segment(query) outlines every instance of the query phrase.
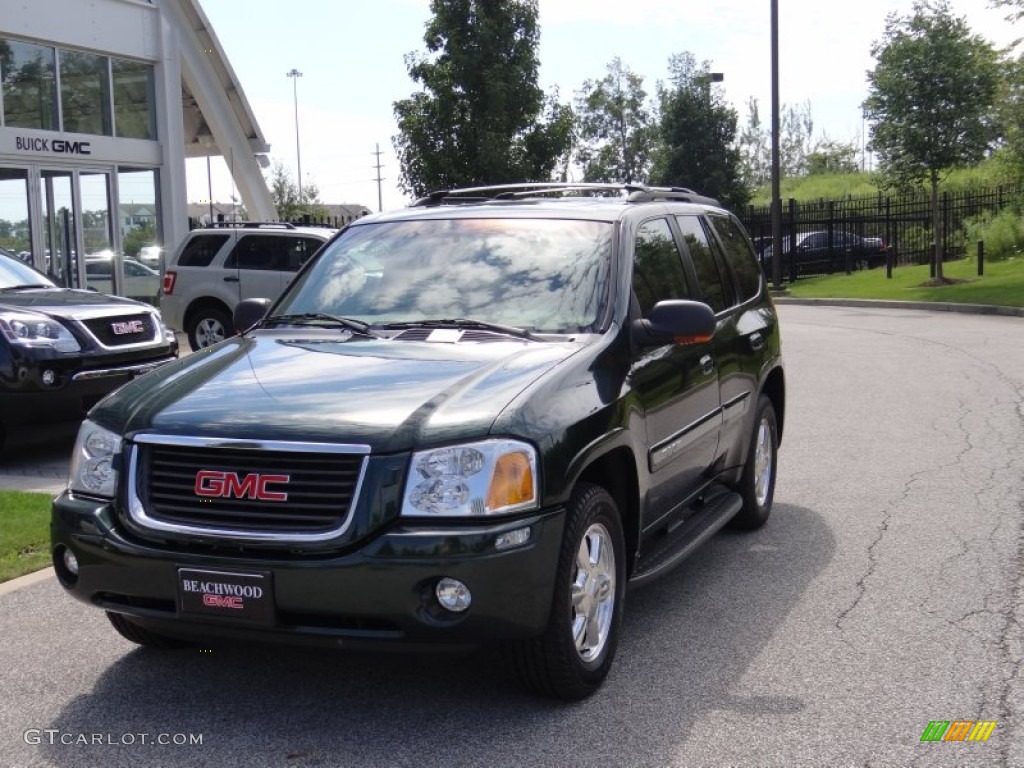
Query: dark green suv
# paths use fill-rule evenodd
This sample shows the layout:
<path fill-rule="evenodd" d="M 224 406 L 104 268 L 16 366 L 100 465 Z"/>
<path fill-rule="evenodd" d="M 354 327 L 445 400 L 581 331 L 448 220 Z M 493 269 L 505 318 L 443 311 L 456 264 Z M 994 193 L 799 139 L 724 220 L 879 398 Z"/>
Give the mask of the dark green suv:
<path fill-rule="evenodd" d="M 72 595 L 105 610 L 118 632 L 145 646 L 219 638 L 258 638 L 347 648 L 502 645 L 528 684 L 539 692 L 572 700 L 593 693 L 612 667 L 627 587 L 660 577 L 727 523 L 753 529 L 765 523 L 771 508 L 785 403 L 778 320 L 749 241 L 734 215 L 688 190 L 638 186 L 549 184 L 441 191 L 402 211 L 360 219 L 338 234 L 301 271 L 277 302 L 246 300 L 235 311 L 237 335 L 125 386 L 90 411 L 75 448 L 68 490 L 53 502 L 53 559 L 59 579 Z"/>

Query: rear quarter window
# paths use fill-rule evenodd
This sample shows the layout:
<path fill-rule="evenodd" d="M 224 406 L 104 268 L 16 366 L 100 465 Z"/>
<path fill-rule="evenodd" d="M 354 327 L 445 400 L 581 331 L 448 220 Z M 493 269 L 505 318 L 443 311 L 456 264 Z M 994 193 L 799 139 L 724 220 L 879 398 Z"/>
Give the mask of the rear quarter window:
<path fill-rule="evenodd" d="M 745 235 L 736 223 L 730 218 L 712 215 L 708 217 L 722 246 L 726 261 L 736 279 L 740 303 L 757 295 L 760 290 L 761 280 L 761 269 Z"/>
<path fill-rule="evenodd" d="M 206 234 L 195 236 L 187 243 L 178 260 L 177 265 L 184 267 L 204 267 L 208 266 L 221 248 L 228 239 L 229 235 L 225 234 Z"/>

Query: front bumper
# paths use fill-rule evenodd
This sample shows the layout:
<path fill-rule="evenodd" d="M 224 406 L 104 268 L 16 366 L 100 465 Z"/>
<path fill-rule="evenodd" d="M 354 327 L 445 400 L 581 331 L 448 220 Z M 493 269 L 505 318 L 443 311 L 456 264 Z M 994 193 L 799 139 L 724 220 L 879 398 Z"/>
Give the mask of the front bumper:
<path fill-rule="evenodd" d="M 106 610 L 124 614 L 138 624 L 165 635 L 204 641 L 215 637 L 356 648 L 459 647 L 540 634 L 547 627 L 565 512 L 561 507 L 511 521 L 489 521 L 477 526 L 397 525 L 343 553 L 248 552 L 226 546 L 200 550 L 170 543 L 143 542 L 123 532 L 112 504 L 86 499 L 66 492 L 54 501 L 51 533 L 57 577 L 73 597 Z M 224 616 L 183 614 L 178 584 L 181 567 L 216 572 L 265 574 L 272 597 L 270 620 L 248 622 Z M 449 613 L 438 604 L 433 589 L 443 576 L 458 579 L 470 588 L 473 604 L 463 613 Z M 529 527 L 530 539 L 522 545 L 499 552 L 494 545 L 498 534 Z M 71 549 L 79 564 L 78 578 L 72 578 L 60 560 L 65 547 Z"/>

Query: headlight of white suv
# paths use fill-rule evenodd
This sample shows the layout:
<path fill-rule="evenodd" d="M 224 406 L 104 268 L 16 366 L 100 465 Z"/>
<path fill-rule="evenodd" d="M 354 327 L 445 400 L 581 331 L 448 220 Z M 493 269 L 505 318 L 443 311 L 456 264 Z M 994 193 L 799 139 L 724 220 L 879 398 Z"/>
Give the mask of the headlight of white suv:
<path fill-rule="evenodd" d="M 409 517 L 421 516 L 485 516 L 503 514 L 536 508 L 538 503 L 537 461 L 535 449 L 527 443 L 511 440 L 490 440 L 418 452 L 412 455 L 401 515 Z"/>
<path fill-rule="evenodd" d="M 120 436 L 86 419 L 80 427 L 72 455 L 69 477 L 69 489 L 74 492 L 110 498 L 115 496 L 118 474 L 114 466 L 115 460 L 121 450 L 122 440 Z"/>
<path fill-rule="evenodd" d="M 11 343 L 32 347 L 50 347 L 60 352 L 75 352 L 81 350 L 78 342 L 66 327 L 60 323 L 44 315 L 28 312 L 6 312 L 0 312 L 0 330 Z"/>

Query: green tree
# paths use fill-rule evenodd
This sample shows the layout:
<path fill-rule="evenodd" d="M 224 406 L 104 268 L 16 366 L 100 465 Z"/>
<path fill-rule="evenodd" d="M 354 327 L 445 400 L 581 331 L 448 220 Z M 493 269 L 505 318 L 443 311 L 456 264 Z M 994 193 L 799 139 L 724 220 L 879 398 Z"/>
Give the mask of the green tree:
<path fill-rule="evenodd" d="M 912 13 L 906 17 L 888 15 L 883 39 L 871 46 L 876 65 L 868 74 L 869 95 L 864 104 L 870 127 L 872 149 L 878 154 L 882 173 L 891 185 L 911 185 L 926 179 L 930 185 L 936 278 L 941 281 L 943 252 L 938 186 L 948 171 L 980 161 L 996 137 L 993 113 L 999 79 L 999 57 L 991 44 L 971 32 L 964 18 L 953 16 L 947 0 L 915 0 Z"/>
<path fill-rule="evenodd" d="M 758 100 L 754 97 L 749 97 L 747 104 L 747 122 L 737 138 L 741 159 L 741 168 L 745 184 L 749 188 L 756 188 L 769 184 L 771 177 L 771 138 L 770 127 L 765 127 L 761 120 Z"/>
<path fill-rule="evenodd" d="M 419 196 L 433 189 L 480 184 L 550 179 L 570 148 L 572 136 L 572 113 L 552 96 L 547 99 L 537 84 L 539 62 L 536 53 L 539 40 L 537 0 L 431 0 L 432 17 L 423 36 L 428 53 L 406 55 L 406 65 L 410 76 L 423 90 L 392 104 L 400 132 L 392 139 L 400 165 L 399 186 L 406 192 Z"/>
<path fill-rule="evenodd" d="M 576 161 L 582 168 L 584 180 L 588 182 L 647 182 L 649 175 L 651 161 L 657 136 L 657 126 L 648 104 L 642 76 L 635 74 L 617 56 L 607 66 L 607 74 L 602 80 L 586 80 L 576 95 L 577 140 Z"/>
<path fill-rule="evenodd" d="M 741 207 L 749 198 L 749 191 L 743 180 L 742 158 L 737 143 L 738 114 L 712 86 L 708 61 L 698 66 L 693 54 L 686 52 L 669 57 L 669 85 L 659 84 L 658 97 L 660 108 L 660 145 L 655 161 L 651 179 L 659 185 L 691 187 L 700 192 L 717 198 L 728 207 Z"/>
<path fill-rule="evenodd" d="M 297 221 L 306 216 L 316 218 L 326 216 L 326 209 L 319 197 L 319 191 L 316 183 L 308 182 L 303 185 L 300 198 L 298 187 L 281 161 L 274 161 L 270 170 L 269 191 L 279 219 L 283 221 Z"/>

